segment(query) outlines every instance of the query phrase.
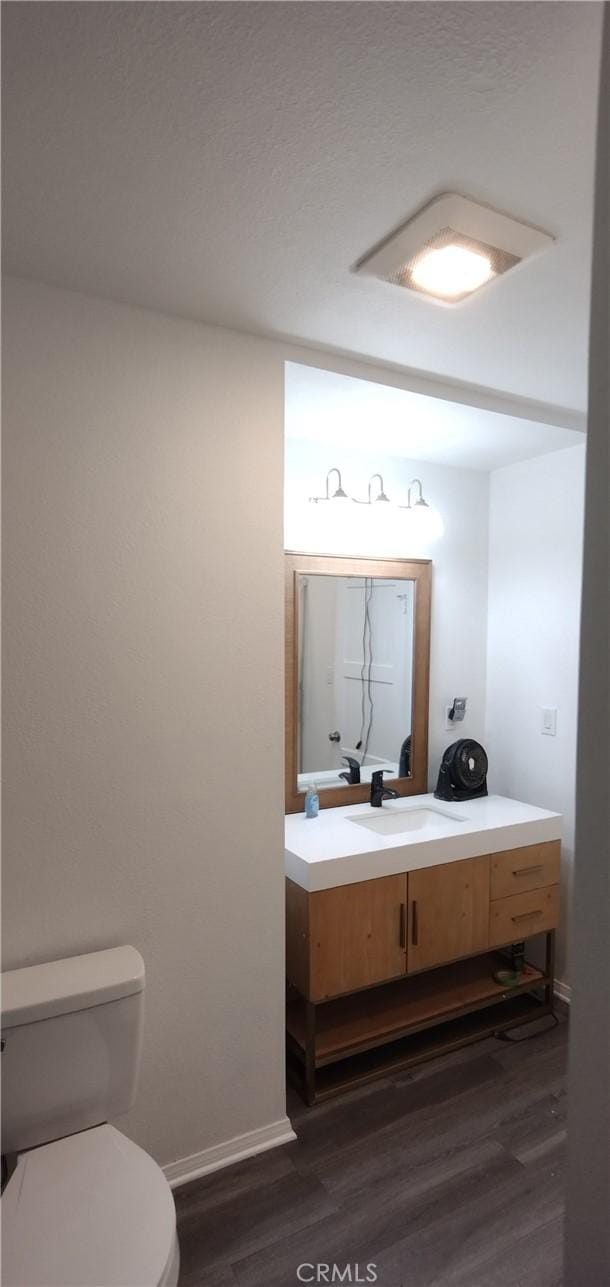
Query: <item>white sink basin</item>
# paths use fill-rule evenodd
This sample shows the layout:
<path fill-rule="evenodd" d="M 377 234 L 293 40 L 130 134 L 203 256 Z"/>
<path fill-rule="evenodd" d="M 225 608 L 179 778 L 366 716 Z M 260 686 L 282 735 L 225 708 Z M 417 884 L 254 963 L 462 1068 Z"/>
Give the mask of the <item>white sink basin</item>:
<path fill-rule="evenodd" d="M 447 821 L 464 823 L 465 820 L 436 808 L 419 808 L 415 807 L 399 810 L 382 807 L 375 816 L 353 815 L 346 820 L 372 831 L 383 834 L 397 834 L 416 830 L 431 829 L 436 829 L 443 826 Z"/>

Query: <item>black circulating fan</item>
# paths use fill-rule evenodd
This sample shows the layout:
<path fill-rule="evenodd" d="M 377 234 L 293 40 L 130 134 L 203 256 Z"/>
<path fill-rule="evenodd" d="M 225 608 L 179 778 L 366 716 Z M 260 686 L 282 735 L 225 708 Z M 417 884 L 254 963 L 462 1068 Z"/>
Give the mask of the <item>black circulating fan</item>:
<path fill-rule="evenodd" d="M 464 801 L 488 795 L 487 780 L 488 761 L 486 753 L 482 745 L 472 739 L 460 739 L 449 746 L 444 752 L 440 768 L 435 794 L 435 798 L 448 801 Z"/>

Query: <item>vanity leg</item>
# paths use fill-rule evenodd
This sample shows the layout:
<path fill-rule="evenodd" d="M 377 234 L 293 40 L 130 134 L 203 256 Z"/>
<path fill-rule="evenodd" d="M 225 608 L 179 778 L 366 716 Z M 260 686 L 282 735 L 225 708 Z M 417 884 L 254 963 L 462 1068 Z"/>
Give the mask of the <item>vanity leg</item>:
<path fill-rule="evenodd" d="M 545 1002 L 551 1012 L 554 1013 L 554 986 L 556 931 L 552 930 L 547 932 L 546 937 L 546 947 L 545 974 L 550 981 L 545 987 Z"/>
<path fill-rule="evenodd" d="M 316 1026 L 316 1007 L 314 1003 L 306 1001 L 306 1033 L 304 1083 L 305 1099 L 308 1106 L 312 1106 L 315 1101 L 315 1048 Z"/>

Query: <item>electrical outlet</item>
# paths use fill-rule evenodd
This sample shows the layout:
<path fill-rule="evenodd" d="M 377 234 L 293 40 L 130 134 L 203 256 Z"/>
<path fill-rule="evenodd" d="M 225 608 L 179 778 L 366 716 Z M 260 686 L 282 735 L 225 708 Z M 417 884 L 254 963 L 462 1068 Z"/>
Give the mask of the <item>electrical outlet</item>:
<path fill-rule="evenodd" d="M 552 736 L 556 736 L 557 726 L 557 708 L 551 707 L 545 707 L 541 709 L 541 725 L 540 730 L 542 735 Z"/>
<path fill-rule="evenodd" d="M 465 717 L 467 700 L 466 698 L 454 698 L 451 704 L 445 706 L 445 730 L 454 730 L 461 724 Z"/>

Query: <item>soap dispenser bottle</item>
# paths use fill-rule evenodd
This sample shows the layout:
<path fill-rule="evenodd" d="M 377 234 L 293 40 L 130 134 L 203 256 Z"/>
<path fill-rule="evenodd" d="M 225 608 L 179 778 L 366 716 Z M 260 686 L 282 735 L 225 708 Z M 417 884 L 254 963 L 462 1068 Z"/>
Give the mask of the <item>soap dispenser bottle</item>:
<path fill-rule="evenodd" d="M 315 783 L 310 783 L 305 796 L 305 816 L 308 818 L 314 818 L 318 816 L 319 808 L 319 797 L 317 787 Z"/>

